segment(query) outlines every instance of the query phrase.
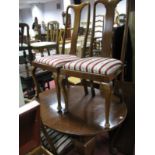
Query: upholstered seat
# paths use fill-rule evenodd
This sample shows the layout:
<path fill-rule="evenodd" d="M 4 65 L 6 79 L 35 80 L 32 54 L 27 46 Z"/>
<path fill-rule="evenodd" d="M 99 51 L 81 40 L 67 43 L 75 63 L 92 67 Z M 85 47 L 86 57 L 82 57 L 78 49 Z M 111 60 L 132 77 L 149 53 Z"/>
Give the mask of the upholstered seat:
<path fill-rule="evenodd" d="M 61 101 L 61 93 L 60 89 L 61 89 L 59 82 L 60 71 L 65 64 L 66 63 L 80 59 L 80 57 L 74 55 L 78 54 L 77 53 L 78 41 L 79 30 L 81 18 L 81 13 L 84 8 L 86 9 L 87 20 L 87 24 L 86 29 L 84 36 L 84 42 L 82 46 L 81 45 L 82 52 L 85 51 L 87 43 L 88 30 L 90 21 L 90 3 L 86 2 L 87 3 L 82 3 L 79 5 L 70 5 L 67 7 L 66 14 L 66 19 L 65 23 L 68 23 L 69 19 L 68 17 L 69 13 L 68 12 L 71 8 L 74 13 L 74 22 L 72 31 L 69 34 L 68 31 L 68 26 L 69 25 L 65 24 L 65 28 L 63 36 L 62 49 L 61 54 L 58 54 L 58 51 L 57 54 L 58 55 L 53 55 L 40 58 L 36 58 L 36 60 L 32 62 L 32 64 L 34 67 L 32 71 L 32 75 L 36 86 L 36 97 L 39 97 L 39 93 L 42 91 L 40 89 L 36 78 L 35 75 L 36 70 L 38 67 L 45 70 L 51 71 L 53 74 L 54 79 L 56 88 L 58 103 L 58 108 L 57 106 L 58 112 L 62 112 Z M 69 50 L 70 50 L 67 54 L 65 51 L 66 40 L 68 39 L 69 36 L 70 42 L 70 46 Z"/>
<path fill-rule="evenodd" d="M 123 63 L 119 60 L 112 58 L 96 57 L 91 57 L 87 58 L 79 59 L 78 60 L 66 63 L 64 66 L 64 69 L 76 71 L 80 71 L 88 73 L 92 73 L 106 75 L 114 74 L 116 72 L 122 67 Z"/>
<path fill-rule="evenodd" d="M 46 65 L 57 68 L 59 67 L 63 67 L 65 63 L 77 60 L 79 59 L 77 56 L 73 55 L 68 55 L 62 54 L 60 55 L 55 55 L 43 57 L 36 58 L 34 62 L 37 63 L 44 65 Z"/>

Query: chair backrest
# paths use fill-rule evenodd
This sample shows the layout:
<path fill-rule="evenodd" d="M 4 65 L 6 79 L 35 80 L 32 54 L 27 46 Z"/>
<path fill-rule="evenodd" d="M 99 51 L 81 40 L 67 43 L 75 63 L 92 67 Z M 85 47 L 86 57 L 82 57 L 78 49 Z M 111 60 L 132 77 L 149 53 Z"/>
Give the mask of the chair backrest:
<path fill-rule="evenodd" d="M 93 37 L 91 44 L 94 45 L 89 47 L 93 48 L 91 50 L 93 51 L 93 55 L 95 56 L 99 56 L 101 52 L 102 44 L 101 45 L 103 35 L 104 27 L 104 15 L 102 15 L 98 14 L 100 15 L 95 15 L 94 26 L 94 30 L 92 35 L 91 33 L 92 39 Z"/>
<path fill-rule="evenodd" d="M 49 23 L 48 21 L 47 28 L 47 40 L 50 41 L 58 42 L 59 38 L 59 22 L 55 21 L 50 21 Z"/>
<path fill-rule="evenodd" d="M 22 47 L 24 43 L 28 45 L 29 47 L 30 45 L 30 40 L 29 29 L 29 25 L 25 23 L 19 23 L 19 43 L 21 44 L 21 48 Z"/>
<path fill-rule="evenodd" d="M 88 34 L 90 19 L 90 3 L 86 2 L 84 3 L 82 3 L 78 5 L 70 5 L 67 7 L 66 16 L 66 23 L 68 23 L 68 16 L 69 12 L 68 14 L 70 8 L 72 8 L 74 12 L 74 19 L 72 32 L 71 41 L 71 45 L 70 52 L 68 53 L 76 55 L 77 40 L 78 38 L 80 23 L 81 18 L 81 14 L 82 10 L 86 7 L 88 8 L 87 11 L 88 12 L 87 15 L 87 21 L 86 32 L 84 36 L 84 41 L 82 49 L 82 52 L 83 54 L 86 48 L 86 46 Z M 65 30 L 63 38 L 62 52 L 64 55 L 65 43 L 67 32 L 67 24 L 65 27 Z"/>
<path fill-rule="evenodd" d="M 95 20 L 96 12 L 97 8 L 96 10 L 98 4 L 103 4 L 106 10 L 106 13 L 103 15 L 105 16 L 104 19 L 104 30 L 102 38 L 102 43 L 101 56 L 106 57 L 112 57 L 112 47 L 113 31 L 114 19 L 115 15 L 115 11 L 117 4 L 122 0 L 97 0 L 94 4 L 93 20 L 92 31 L 92 37 L 91 42 L 93 42 L 95 27 Z M 90 52 L 90 56 L 93 56 L 93 50 L 92 52 L 93 46 L 92 48 L 93 44 L 91 44 Z M 122 45 L 122 49 L 124 45 L 124 49 L 125 47 L 126 41 L 124 40 Z M 124 35 L 125 36 L 128 34 L 124 31 L 125 32 Z M 123 49 L 121 53 L 126 51 L 124 50 Z M 128 27 L 125 27 L 125 31 L 126 29 Z M 123 57 L 124 56 L 120 57 L 123 58 Z M 127 19 L 126 20 L 127 22 Z"/>

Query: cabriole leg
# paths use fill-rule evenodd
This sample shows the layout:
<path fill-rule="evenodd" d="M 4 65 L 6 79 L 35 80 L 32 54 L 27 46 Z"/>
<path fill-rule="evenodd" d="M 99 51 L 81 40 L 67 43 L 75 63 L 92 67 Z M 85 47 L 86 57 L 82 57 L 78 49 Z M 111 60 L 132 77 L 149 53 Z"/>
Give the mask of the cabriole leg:
<path fill-rule="evenodd" d="M 35 73 L 37 68 L 38 67 L 33 67 L 32 72 L 32 76 L 34 83 L 36 91 L 35 93 L 35 97 L 38 98 L 39 96 L 40 91 L 41 92 L 39 85 L 37 81 Z"/>
<path fill-rule="evenodd" d="M 103 93 L 105 98 L 105 127 L 109 128 L 110 127 L 109 120 L 110 107 L 111 101 L 112 87 L 109 83 L 101 83 L 100 86 L 101 93 Z"/>
<path fill-rule="evenodd" d="M 59 83 L 59 74 L 57 73 L 53 73 L 55 83 L 57 96 L 58 104 L 58 108 L 57 106 L 58 112 L 61 112 L 62 108 L 61 103 L 61 91 Z"/>
<path fill-rule="evenodd" d="M 65 105 L 65 110 L 64 111 L 65 113 L 68 112 L 68 95 L 66 87 L 67 80 L 66 82 L 67 79 L 62 75 L 60 75 L 59 79 L 59 83 L 61 88 L 64 99 Z"/>

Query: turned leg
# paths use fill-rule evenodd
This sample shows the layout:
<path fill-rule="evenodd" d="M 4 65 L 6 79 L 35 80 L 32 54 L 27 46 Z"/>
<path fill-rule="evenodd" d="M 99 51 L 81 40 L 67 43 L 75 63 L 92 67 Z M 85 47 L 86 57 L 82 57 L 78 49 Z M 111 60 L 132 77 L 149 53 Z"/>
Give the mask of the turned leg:
<path fill-rule="evenodd" d="M 61 112 L 62 108 L 61 103 L 61 89 L 59 83 L 59 73 L 53 73 L 53 75 L 55 83 L 57 96 L 58 104 L 58 108 L 57 106 L 58 112 Z"/>
<path fill-rule="evenodd" d="M 82 83 L 84 88 L 85 95 L 88 95 L 88 90 L 87 86 L 86 81 L 85 79 L 82 79 Z"/>
<path fill-rule="evenodd" d="M 65 113 L 68 112 L 68 94 L 66 88 L 67 79 L 64 79 L 66 78 L 62 75 L 60 75 L 59 80 L 59 84 L 61 88 L 64 99 L 65 105 L 65 110 L 64 111 Z"/>
<path fill-rule="evenodd" d="M 104 93 L 105 101 L 105 127 L 109 128 L 110 127 L 109 120 L 110 107 L 111 99 L 112 89 L 111 91 L 112 88 L 110 84 L 106 83 L 101 83 L 100 86 L 101 93 Z"/>
<path fill-rule="evenodd" d="M 35 74 L 37 67 L 33 67 L 32 72 L 32 76 L 34 83 L 36 91 L 35 93 L 35 97 L 38 98 L 39 96 L 40 91 L 41 92 L 39 85 L 36 78 Z"/>

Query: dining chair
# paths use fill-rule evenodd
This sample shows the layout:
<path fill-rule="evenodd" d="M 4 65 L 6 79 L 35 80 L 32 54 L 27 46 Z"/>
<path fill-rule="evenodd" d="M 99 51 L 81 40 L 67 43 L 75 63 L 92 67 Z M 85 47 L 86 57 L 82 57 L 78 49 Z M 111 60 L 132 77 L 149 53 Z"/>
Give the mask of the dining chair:
<path fill-rule="evenodd" d="M 63 155 L 67 154 L 67 152 L 71 151 L 74 147 L 73 141 L 71 136 L 67 134 L 62 133 L 52 129 L 43 124 L 43 121 L 41 124 L 41 131 L 42 129 L 41 136 L 41 142 L 44 147 L 55 155 Z"/>
<path fill-rule="evenodd" d="M 30 63 L 31 63 L 31 62 L 34 58 L 33 53 L 32 55 L 32 50 L 30 44 L 30 38 L 29 29 L 29 25 L 25 23 L 19 23 L 19 53 L 20 51 L 19 56 L 19 64 L 25 64 L 26 68 L 27 66 L 27 64 Z"/>
<path fill-rule="evenodd" d="M 47 50 L 48 55 L 51 55 L 50 52 L 51 49 L 55 49 L 57 54 L 59 53 L 59 47 L 58 49 L 59 43 L 58 37 L 59 33 L 59 23 L 56 21 L 50 21 L 49 23 L 48 21 L 47 28 L 47 41 L 40 41 L 34 42 L 30 44 L 32 49 L 37 53 L 41 53 L 41 56 L 44 56 L 44 50 Z"/>
<path fill-rule="evenodd" d="M 90 51 L 91 50 L 93 54 L 93 56 L 100 56 L 101 51 L 102 47 L 100 46 L 102 46 L 101 42 L 102 42 L 104 27 L 104 15 L 101 15 L 99 14 L 95 16 L 94 23 L 94 27 L 93 27 L 91 39 L 92 39 L 91 42 L 91 47 Z"/>
<path fill-rule="evenodd" d="M 94 31 L 95 23 L 95 17 L 98 4 L 103 5 L 104 5 L 106 11 L 104 23 L 104 36 L 102 39 L 102 46 L 101 57 L 94 57 L 82 58 L 75 61 L 69 62 L 64 65 L 60 72 L 60 85 L 62 89 L 63 94 L 65 103 L 65 111 L 69 111 L 68 98 L 67 90 L 65 86 L 66 76 L 72 76 L 80 78 L 87 80 L 98 82 L 100 85 L 100 91 L 102 95 L 103 93 L 105 100 L 105 111 L 104 109 L 105 115 L 105 127 L 108 128 L 110 127 L 109 118 L 110 108 L 111 98 L 113 91 L 113 85 L 111 84 L 113 80 L 117 78 L 121 73 L 123 73 L 124 64 L 124 60 L 126 48 L 127 36 L 128 27 L 127 26 L 128 20 L 127 18 L 125 27 L 124 31 L 124 34 L 121 52 L 121 58 L 120 60 L 112 58 L 112 41 L 113 33 L 114 17 L 115 9 L 120 0 L 113 0 L 109 1 L 105 0 L 98 0 L 94 2 L 94 8 L 93 6 L 94 11 L 93 18 L 93 30 L 91 31 Z"/>
<path fill-rule="evenodd" d="M 57 106 L 58 112 L 61 112 L 62 109 L 61 104 L 61 95 L 59 81 L 59 77 L 60 69 L 68 62 L 74 61 L 79 59 L 78 55 L 77 57 L 76 55 L 78 34 L 81 17 L 81 12 L 85 7 L 87 10 L 87 32 L 85 35 L 85 37 L 83 47 L 83 51 L 85 50 L 88 32 L 89 23 L 90 17 L 90 3 L 86 2 L 87 3 L 82 3 L 78 5 L 69 5 L 66 12 L 68 15 L 69 9 L 72 9 L 74 13 L 74 18 L 73 29 L 71 39 L 71 46 L 69 54 L 65 54 L 65 43 L 67 31 L 67 25 L 65 28 L 65 33 L 64 31 L 62 50 L 62 54 L 58 54 L 44 57 L 36 58 L 32 63 L 32 64 L 34 67 L 32 71 L 32 75 L 35 83 L 36 89 L 36 97 L 38 97 L 40 92 L 40 91 L 35 75 L 36 68 L 40 68 L 51 71 L 53 73 L 54 79 L 56 85 L 56 89 L 58 102 L 58 108 Z M 66 23 L 68 20 L 68 16 L 66 16 Z"/>
<path fill-rule="evenodd" d="M 19 74 L 21 79 L 23 92 L 24 92 L 24 98 L 26 98 L 31 99 L 34 95 L 34 83 L 33 81 L 31 71 L 32 67 L 31 63 L 33 59 L 34 61 L 35 55 L 36 54 L 32 53 L 32 49 L 30 43 L 29 25 L 25 23 L 19 23 Z M 38 69 L 36 75 L 40 85 L 41 89 L 45 90 L 46 88 L 50 89 L 49 83 L 52 79 L 51 74 L 49 71 L 43 71 Z M 47 84 L 47 87 L 46 86 Z"/>

